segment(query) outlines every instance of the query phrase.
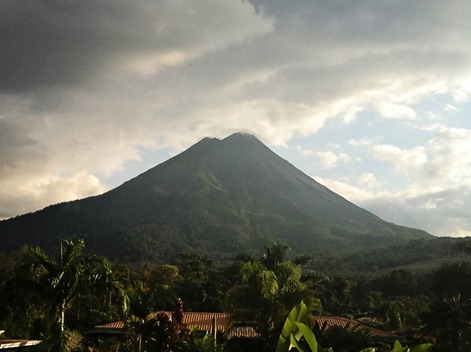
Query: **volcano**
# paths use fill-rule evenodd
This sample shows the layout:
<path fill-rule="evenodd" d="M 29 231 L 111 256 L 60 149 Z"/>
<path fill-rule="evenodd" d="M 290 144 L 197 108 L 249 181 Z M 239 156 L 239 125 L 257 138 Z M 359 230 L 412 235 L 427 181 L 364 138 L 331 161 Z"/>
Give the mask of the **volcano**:
<path fill-rule="evenodd" d="M 182 252 L 200 252 L 215 258 L 232 257 L 237 254 L 259 251 L 265 243 L 276 241 L 291 247 L 295 254 L 314 254 L 328 250 L 343 251 L 401 243 L 411 239 L 433 237 L 426 232 L 389 223 L 350 202 L 322 185 L 274 153 L 253 135 L 237 133 L 223 139 L 205 138 L 180 154 L 128 181 L 105 194 L 50 206 L 44 209 L 0 222 L 0 250 L 7 252 L 17 250 L 22 244 L 39 245 L 46 249 L 56 247 L 61 238 L 83 238 L 87 246 L 99 253 L 121 261 L 171 261 Z"/>

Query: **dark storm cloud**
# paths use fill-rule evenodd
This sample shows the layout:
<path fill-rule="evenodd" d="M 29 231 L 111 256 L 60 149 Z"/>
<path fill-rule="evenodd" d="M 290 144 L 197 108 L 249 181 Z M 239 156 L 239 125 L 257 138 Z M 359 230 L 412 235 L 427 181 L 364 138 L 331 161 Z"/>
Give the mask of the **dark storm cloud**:
<path fill-rule="evenodd" d="M 136 60 L 138 65 L 147 65 L 149 60 L 161 55 L 177 55 L 179 60 L 185 60 L 188 55 L 195 55 L 209 48 L 224 47 L 227 43 L 242 39 L 245 34 L 252 35 L 254 19 L 250 17 L 245 32 L 232 30 L 240 24 L 241 16 L 247 17 L 250 7 L 236 2 L 221 3 L 210 1 L 179 3 L 168 1 L 89 1 L 48 1 L 44 0 L 32 1 L 5 0 L 0 2 L 0 92 L 23 92 L 49 86 L 59 86 L 80 84 L 91 78 L 122 67 L 126 62 Z M 267 22 L 258 27 L 262 32 L 268 30 L 270 26 Z M 201 26 L 201 20 L 205 21 L 205 26 Z M 221 29 L 223 24 L 228 30 Z M 173 58 L 165 57 L 167 61 Z M 237 16 L 230 15 L 237 12 Z"/>
<path fill-rule="evenodd" d="M 81 2 L 27 1 L 7 1 L 0 2 L 0 91 L 23 91 L 38 88 L 42 86 L 70 84 L 74 82 L 85 78 L 93 73 L 93 67 L 101 64 L 99 58 L 104 52 L 113 51 L 113 46 L 120 31 L 114 31 L 113 25 L 119 22 L 119 12 L 115 12 L 114 17 L 108 2 L 85 1 Z M 98 17 L 104 15 L 113 18 L 108 25 L 104 26 L 101 21 L 96 21 Z M 96 31 L 100 26 L 105 27 L 100 31 Z"/>

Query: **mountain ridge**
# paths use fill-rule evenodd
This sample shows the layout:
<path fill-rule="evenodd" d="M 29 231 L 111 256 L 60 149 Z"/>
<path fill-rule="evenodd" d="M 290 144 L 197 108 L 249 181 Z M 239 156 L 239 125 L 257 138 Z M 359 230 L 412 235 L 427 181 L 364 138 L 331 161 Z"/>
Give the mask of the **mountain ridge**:
<path fill-rule="evenodd" d="M 298 253 L 321 250 L 361 248 L 432 236 L 423 231 L 389 223 L 350 202 L 313 179 L 273 152 L 253 135 L 237 133 L 223 139 L 204 138 L 183 152 L 109 191 L 101 195 L 51 206 L 40 211 L 0 222 L 1 250 L 12 251 L 22 243 L 50 245 L 60 236 L 83 237 L 96 251 L 121 260 L 169 260 L 180 252 L 197 250 L 225 258 L 238 252 L 254 251 L 268 241 L 278 241 L 288 244 Z"/>

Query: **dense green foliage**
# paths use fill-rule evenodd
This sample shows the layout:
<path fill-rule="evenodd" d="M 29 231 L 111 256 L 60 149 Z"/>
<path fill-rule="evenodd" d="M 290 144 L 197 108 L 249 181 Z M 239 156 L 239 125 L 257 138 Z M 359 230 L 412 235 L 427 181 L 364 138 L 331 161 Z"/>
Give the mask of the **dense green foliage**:
<path fill-rule="evenodd" d="M 254 326 L 260 334 L 260 338 L 247 341 L 219 341 L 219 349 L 230 351 L 274 351 L 285 318 L 291 308 L 301 301 L 305 302 L 310 313 L 316 315 L 333 315 L 359 319 L 370 326 L 393 332 L 407 340 L 408 345 L 433 342 L 432 352 L 465 352 L 471 345 L 471 263 L 468 259 L 468 238 L 457 241 L 439 240 L 443 252 L 449 251 L 449 261 L 430 270 L 411 271 L 402 269 L 364 271 L 360 273 L 356 270 L 334 274 L 314 270 L 307 257 L 289 258 L 288 247 L 275 243 L 266 246 L 259 256 L 254 258 L 240 256 L 231 262 L 217 264 L 213 259 L 194 253 L 183 254 L 176 265 L 146 263 L 129 265 L 123 263 L 111 265 L 106 258 L 84 252 L 84 242 L 64 240 L 61 255 L 50 256 L 38 248 L 24 248 L 13 256 L 0 254 L 0 320 L 7 337 L 40 339 L 44 342 L 34 349 L 58 351 L 77 350 L 90 346 L 103 351 L 113 346 L 125 349 L 147 346 L 171 351 L 178 347 L 187 350 L 211 350 L 213 342 L 209 339 L 201 340 L 193 337 L 174 321 L 154 313 L 162 310 L 173 311 L 180 297 L 184 303 L 183 310 L 231 312 L 235 323 Z M 385 345 L 363 331 L 352 329 L 319 327 L 309 321 L 309 331 L 314 332 L 318 346 L 333 347 L 333 351 L 356 351 L 370 347 L 380 351 L 402 351 L 399 346 Z M 128 328 L 127 341 L 97 337 L 86 334 L 93 326 L 119 320 L 125 321 Z M 429 249 L 434 246 L 423 243 Z M 349 256 L 343 265 L 348 265 Z"/>
<path fill-rule="evenodd" d="M 308 352 L 332 352 L 335 350 L 332 347 L 324 348 L 319 344 L 314 333 L 308 325 L 308 310 L 303 301 L 291 310 L 286 319 L 280 334 L 275 352 L 287 352 L 291 351 Z M 433 346 L 429 343 L 422 344 L 411 348 L 403 346 L 397 339 L 391 349 L 389 346 L 375 347 L 368 347 L 354 350 L 364 352 L 431 352 Z M 348 350 L 344 347 L 340 347 L 341 350 Z"/>
<path fill-rule="evenodd" d="M 259 260 L 250 260 L 243 264 L 240 270 L 241 278 L 227 293 L 228 309 L 236 320 L 254 325 L 259 333 L 264 350 L 270 351 L 282 322 L 289 308 L 303 299 L 314 301 L 313 293 L 301 279 L 301 268 L 292 262 L 285 260 L 285 254 L 288 248 L 275 243 L 266 247 Z"/>
<path fill-rule="evenodd" d="M 20 251 L 12 269 L 9 263 L 6 269 L 10 271 L 11 276 L 4 279 L 1 288 L 0 311 L 3 315 L 2 324 L 12 334 L 22 334 L 26 332 L 29 338 L 45 340 L 43 346 L 47 346 L 54 351 L 68 351 L 74 339 L 74 331 L 84 329 L 83 322 L 89 319 L 103 318 L 108 319 L 118 316 L 120 311 L 127 310 L 127 298 L 120 283 L 113 274 L 110 264 L 106 258 L 91 254 L 87 255 L 83 254 L 84 242 L 80 240 L 76 241 L 64 240 L 61 244 L 61 252 L 54 258 L 50 257 L 39 248 L 24 248 Z"/>

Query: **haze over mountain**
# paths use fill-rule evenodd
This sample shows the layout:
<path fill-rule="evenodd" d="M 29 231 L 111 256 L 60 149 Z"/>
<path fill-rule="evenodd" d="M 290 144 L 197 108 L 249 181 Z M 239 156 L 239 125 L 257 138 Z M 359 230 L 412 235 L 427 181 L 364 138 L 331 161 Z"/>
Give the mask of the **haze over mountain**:
<path fill-rule="evenodd" d="M 274 153 L 252 135 L 238 133 L 223 139 L 205 138 L 185 151 L 116 188 L 102 195 L 51 206 L 40 211 L 0 222 L 0 250 L 9 251 L 18 249 L 22 244 L 39 245 L 47 249 L 57 245 L 59 237 L 85 238 L 88 247 L 116 259 L 132 261 L 143 260 L 170 260 L 182 252 L 197 251 L 217 257 L 228 257 L 243 252 L 258 251 L 265 242 L 275 240 L 290 246 L 296 254 L 314 253 L 331 249 L 344 250 L 404 242 L 410 239 L 430 237 L 426 232 L 389 223 L 348 201 L 320 184 Z"/>

